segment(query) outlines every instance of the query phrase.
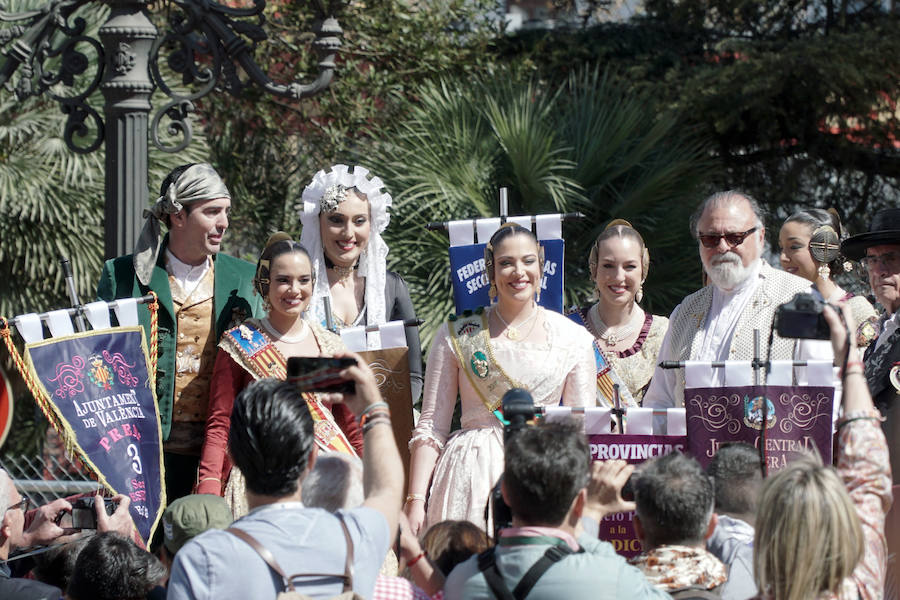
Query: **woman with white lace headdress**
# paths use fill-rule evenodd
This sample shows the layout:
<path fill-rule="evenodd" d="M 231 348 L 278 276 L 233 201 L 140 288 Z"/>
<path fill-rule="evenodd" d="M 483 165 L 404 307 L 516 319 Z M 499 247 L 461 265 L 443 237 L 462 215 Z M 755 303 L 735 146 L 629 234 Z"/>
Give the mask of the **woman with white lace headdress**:
<path fill-rule="evenodd" d="M 364 167 L 338 164 L 327 170 L 319 170 L 304 191 L 299 209 L 302 224 L 301 243 L 311 254 L 316 281 L 310 308 L 311 319 L 325 323 L 325 298 L 329 299 L 335 324 L 340 328 L 361 325 L 373 325 L 416 317 L 406 284 L 400 276 L 386 269 L 387 245 L 381 235 L 389 223 L 392 198 L 385 190 L 381 178 L 371 176 Z M 420 342 L 417 327 L 407 327 L 405 331 L 409 354 L 412 400 L 416 401 L 421 393 L 423 380 Z M 371 349 L 379 347 L 378 333 L 368 333 L 367 344 Z"/>

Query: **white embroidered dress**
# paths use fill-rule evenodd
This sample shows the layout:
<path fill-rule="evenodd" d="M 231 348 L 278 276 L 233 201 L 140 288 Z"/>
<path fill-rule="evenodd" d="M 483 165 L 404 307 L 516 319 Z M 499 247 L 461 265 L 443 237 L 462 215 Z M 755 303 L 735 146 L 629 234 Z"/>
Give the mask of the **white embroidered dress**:
<path fill-rule="evenodd" d="M 490 521 L 485 522 L 485 507 L 492 489 L 503 471 L 503 427 L 494 414 L 488 411 L 462 369 L 471 366 L 461 365 L 453 349 L 447 322 L 436 333 L 428 356 L 421 416 L 410 443 L 411 451 L 423 444 L 430 444 L 440 452 L 433 474 L 427 506 L 424 530 L 442 520 L 467 520 L 490 531 Z M 503 336 L 491 339 L 493 354 L 508 375 L 531 392 L 536 405 L 551 406 L 562 404 L 569 406 L 591 406 L 595 404 L 596 372 L 592 346 L 593 338 L 585 328 L 554 312 L 544 310 L 547 343 L 514 342 Z M 461 429 L 449 435 L 457 394 L 461 400 Z"/>

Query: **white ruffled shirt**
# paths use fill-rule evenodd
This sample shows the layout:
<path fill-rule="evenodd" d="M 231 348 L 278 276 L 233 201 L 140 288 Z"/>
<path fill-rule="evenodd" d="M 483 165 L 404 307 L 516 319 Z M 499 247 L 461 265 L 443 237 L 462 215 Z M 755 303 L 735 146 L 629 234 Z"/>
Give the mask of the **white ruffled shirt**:
<path fill-rule="evenodd" d="M 203 264 L 194 266 L 187 264 L 180 260 L 167 248 L 166 250 L 167 270 L 175 279 L 185 293 L 185 297 L 189 297 L 201 282 L 211 267 L 211 260 L 208 256 Z"/>

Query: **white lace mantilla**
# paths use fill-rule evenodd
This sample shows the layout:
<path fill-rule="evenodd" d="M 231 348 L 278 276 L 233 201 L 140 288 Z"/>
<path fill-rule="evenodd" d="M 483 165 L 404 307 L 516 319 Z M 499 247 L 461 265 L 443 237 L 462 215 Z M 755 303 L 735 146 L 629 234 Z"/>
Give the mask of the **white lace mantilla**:
<path fill-rule="evenodd" d="M 327 189 L 335 185 L 341 185 L 347 188 L 356 188 L 367 196 L 370 208 L 371 233 L 367 246 L 361 254 L 358 272 L 365 280 L 365 303 L 367 314 L 367 324 L 382 324 L 386 322 L 386 303 L 385 294 L 387 245 L 381 235 L 391 219 L 388 210 L 392 202 L 391 196 L 386 192 L 381 192 L 385 185 L 379 177 L 368 177 L 370 171 L 360 166 L 354 166 L 352 172 L 347 165 L 340 164 L 331 166 L 330 171 L 320 170 L 303 192 L 301 201 L 297 206 L 302 225 L 300 242 L 309 252 L 316 277 L 310 309 L 316 321 L 325 322 L 324 298 L 331 298 L 330 289 L 326 271 L 319 219 L 321 199 Z M 380 337 L 377 333 L 367 335 L 367 346 L 371 349 L 380 348 Z"/>

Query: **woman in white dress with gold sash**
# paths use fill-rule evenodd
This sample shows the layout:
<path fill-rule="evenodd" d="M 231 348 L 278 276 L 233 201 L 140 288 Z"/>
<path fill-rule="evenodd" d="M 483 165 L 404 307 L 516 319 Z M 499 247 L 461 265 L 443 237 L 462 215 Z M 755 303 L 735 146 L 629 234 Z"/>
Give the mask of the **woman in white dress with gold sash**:
<path fill-rule="evenodd" d="M 486 269 L 496 303 L 483 311 L 448 320 L 437 332 L 428 355 L 421 416 L 409 445 L 412 453 L 409 491 L 404 509 L 415 533 L 443 520 L 467 520 L 490 531 L 490 522 L 485 520 L 485 508 L 492 488 L 503 471 L 503 426 L 495 413 L 505 392 L 518 386 L 531 392 L 536 405 L 592 406 L 595 402 L 595 370 L 590 333 L 561 315 L 537 305 L 544 262 L 540 246 L 530 230 L 510 223 L 495 232 L 485 250 Z M 462 402 L 461 429 L 450 436 L 450 426 L 458 394 Z"/>

